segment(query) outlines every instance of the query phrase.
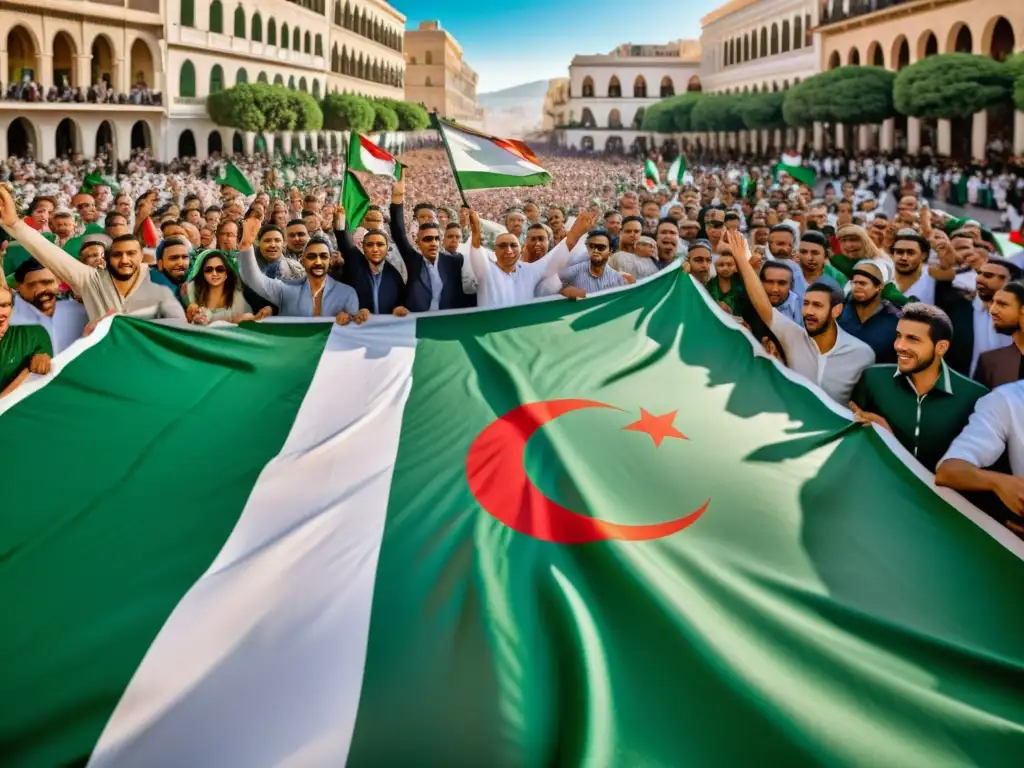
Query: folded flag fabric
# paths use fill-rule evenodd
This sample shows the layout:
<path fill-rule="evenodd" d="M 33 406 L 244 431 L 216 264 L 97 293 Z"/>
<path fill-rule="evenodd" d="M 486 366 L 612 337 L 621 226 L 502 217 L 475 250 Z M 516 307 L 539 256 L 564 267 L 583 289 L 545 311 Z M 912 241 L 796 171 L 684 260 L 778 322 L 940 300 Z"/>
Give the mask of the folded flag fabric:
<path fill-rule="evenodd" d="M 645 183 L 651 190 L 661 184 L 660 175 L 655 162 L 649 158 L 645 162 L 644 175 L 645 179 Z"/>
<path fill-rule="evenodd" d="M 680 154 L 670 165 L 667 172 L 667 180 L 676 186 L 680 186 L 683 182 L 684 176 L 687 169 L 686 155 Z"/>
<path fill-rule="evenodd" d="M 370 198 L 356 175 L 350 170 L 346 169 L 343 184 L 341 200 L 345 211 L 346 227 L 350 232 L 355 230 L 360 224 L 370 206 Z"/>
<path fill-rule="evenodd" d="M 223 175 L 215 180 L 218 185 L 231 187 L 245 196 L 253 195 L 255 191 L 245 175 L 233 162 L 228 161 L 223 171 Z"/>
<path fill-rule="evenodd" d="M 640 286 L 579 301 L 414 318 L 375 317 L 361 327 L 310 322 L 182 329 L 118 316 L 55 360 L 56 374 L 28 382 L 0 403 L 0 477 L 6 515 L 0 516 L 0 592 L 5 618 L 0 640 L 0 740 L 6 765 L 177 766 L 352 765 L 680 765 L 741 765 L 1018 766 L 1024 737 L 1023 561 L 973 509 L 952 507 L 871 429 L 853 423 L 768 359 L 752 355 L 750 338 L 718 318 L 706 294 L 679 269 L 670 269 Z M 869 495 L 850 490 L 855 478 L 871 478 Z M 46 493 L 32 481 L 47 457 Z M 60 413 L 60 440 L 45 428 Z"/>
<path fill-rule="evenodd" d="M 787 174 L 799 183 L 813 188 L 816 183 L 816 172 L 810 167 L 795 165 L 787 165 L 780 163 L 775 167 L 775 178 L 777 182 L 782 174 Z"/>
<path fill-rule="evenodd" d="M 94 194 L 97 188 L 101 186 L 105 186 L 109 188 L 112 194 L 117 195 L 120 191 L 120 186 L 112 179 L 103 175 L 99 172 L 93 172 L 86 175 L 79 190 L 79 194 Z"/>
<path fill-rule="evenodd" d="M 445 145 L 456 182 L 461 190 L 543 185 L 550 182 L 551 176 L 539 163 L 535 155 L 524 142 L 512 139 L 502 139 L 484 134 L 461 125 L 455 125 L 432 114 L 431 118 Z"/>
<path fill-rule="evenodd" d="M 383 148 L 375 144 L 371 139 L 353 132 L 351 135 L 346 160 L 347 168 L 351 170 L 360 171 L 397 180 L 401 177 L 401 164 Z"/>

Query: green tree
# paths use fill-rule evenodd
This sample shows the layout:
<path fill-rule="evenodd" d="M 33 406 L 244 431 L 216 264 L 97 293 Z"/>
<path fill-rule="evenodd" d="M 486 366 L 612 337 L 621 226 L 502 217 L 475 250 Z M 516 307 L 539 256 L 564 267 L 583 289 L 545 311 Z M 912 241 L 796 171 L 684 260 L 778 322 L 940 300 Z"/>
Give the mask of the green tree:
<path fill-rule="evenodd" d="M 783 115 L 786 123 L 795 127 L 808 126 L 816 122 L 856 125 L 881 123 L 895 114 L 893 99 L 893 82 L 897 75 L 880 67 L 847 66 L 823 72 L 806 79 L 785 92 L 783 104 Z"/>
<path fill-rule="evenodd" d="M 962 53 L 949 53 L 927 57 L 901 70 L 895 79 L 894 98 L 896 108 L 903 114 L 919 118 L 942 119 L 968 118 L 977 112 L 1011 100 L 1013 91 L 1013 74 L 1011 68 L 986 56 Z"/>
<path fill-rule="evenodd" d="M 378 100 L 372 103 L 375 115 L 373 130 L 379 132 L 391 132 L 398 130 L 399 119 L 394 109 L 386 103 Z"/>
<path fill-rule="evenodd" d="M 669 133 L 673 131 L 672 117 L 667 107 L 667 101 L 663 100 L 650 105 L 645 111 L 642 127 L 643 130 L 660 133 Z"/>
<path fill-rule="evenodd" d="M 1005 62 L 1005 66 L 1013 79 L 1013 99 L 1015 107 L 1019 110 L 1024 110 L 1024 52 L 1019 52 L 1008 57 Z"/>
<path fill-rule="evenodd" d="M 296 123 L 294 129 L 302 131 L 319 131 L 323 126 L 323 113 L 318 103 L 310 94 L 300 91 L 288 91 L 289 108 L 296 114 Z"/>
<path fill-rule="evenodd" d="M 672 121 L 672 131 L 680 133 L 694 130 L 692 126 L 692 114 L 695 107 L 704 97 L 703 93 L 690 92 L 668 98 L 665 102 Z"/>
<path fill-rule="evenodd" d="M 419 104 L 407 101 L 399 101 L 394 104 L 394 108 L 399 120 L 399 130 L 404 131 L 422 131 L 429 127 L 430 123 L 429 115 L 424 107 Z"/>
<path fill-rule="evenodd" d="M 367 100 L 359 96 L 333 93 L 325 98 L 321 105 L 325 127 L 330 130 L 353 131 L 360 133 L 367 133 L 372 130 L 376 117 L 375 110 Z"/>
<path fill-rule="evenodd" d="M 263 83 L 241 83 L 208 96 L 206 103 L 208 115 L 218 125 L 254 132 L 269 131 L 318 130 L 322 127 L 323 119 L 317 104 L 308 94 L 292 91 L 282 86 Z"/>
<path fill-rule="evenodd" d="M 744 94 L 708 94 L 702 96 L 694 105 L 690 113 L 690 125 L 692 131 L 731 132 L 746 130 L 740 111 L 744 98 Z"/>
<path fill-rule="evenodd" d="M 766 130 L 784 127 L 785 123 L 783 116 L 783 105 L 786 93 L 780 90 L 779 92 L 768 92 L 745 95 L 740 106 L 740 114 L 746 128 L 750 130 Z"/>

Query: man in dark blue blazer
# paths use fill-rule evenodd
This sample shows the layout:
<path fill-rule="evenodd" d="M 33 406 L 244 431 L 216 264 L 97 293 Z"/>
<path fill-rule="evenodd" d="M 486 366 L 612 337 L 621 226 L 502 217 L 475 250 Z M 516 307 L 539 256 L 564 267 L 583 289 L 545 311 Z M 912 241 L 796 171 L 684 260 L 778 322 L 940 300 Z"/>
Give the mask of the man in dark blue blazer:
<path fill-rule="evenodd" d="M 404 181 L 399 180 L 393 185 L 390 212 L 390 224 L 392 237 L 407 269 L 408 275 L 406 286 L 406 307 L 413 312 L 462 308 L 475 305 L 475 293 L 465 293 L 463 286 L 463 256 L 442 251 L 443 233 L 435 219 L 420 221 L 417 237 L 417 251 L 409 241 L 405 227 L 404 212 Z"/>
<path fill-rule="evenodd" d="M 402 316 L 408 313 L 406 306 L 406 286 L 398 270 L 386 261 L 389 245 L 387 233 L 380 229 L 371 229 L 365 234 L 361 250 L 355 246 L 345 227 L 344 210 L 339 207 L 334 223 L 336 239 L 344 260 L 342 281 L 354 289 L 358 297 L 360 309 L 366 309 L 375 314 L 393 314 Z"/>

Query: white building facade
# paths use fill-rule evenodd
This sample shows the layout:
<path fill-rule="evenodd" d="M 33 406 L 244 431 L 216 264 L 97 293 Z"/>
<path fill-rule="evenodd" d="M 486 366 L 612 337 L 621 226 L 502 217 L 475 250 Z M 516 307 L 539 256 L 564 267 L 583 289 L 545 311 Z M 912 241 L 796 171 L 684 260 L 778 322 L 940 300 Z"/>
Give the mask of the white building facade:
<path fill-rule="evenodd" d="M 340 141 L 340 135 L 295 133 L 258 136 L 216 126 L 207 116 L 206 99 L 210 94 L 243 82 L 272 82 L 321 98 L 331 91 L 402 100 L 405 64 L 402 55 L 405 18 L 382 0 L 118 0 L 51 0 L 44 9 L 26 0 L 6 0 L 0 10 L 0 80 L 6 87 L 0 102 L 0 156 L 29 155 L 44 161 L 78 152 L 88 156 L 109 147 L 118 160 L 127 160 L 133 149 L 149 149 L 159 160 L 192 156 L 204 159 L 214 152 L 251 151 L 278 146 L 288 152 L 294 143 L 304 149 Z M 118 95 L 115 102 L 98 103 L 87 99 L 47 101 L 52 86 L 91 87 L 102 81 Z M 6 92 L 24 81 L 27 87 Z"/>
<path fill-rule="evenodd" d="M 783 91 L 820 71 L 821 62 L 820 43 L 813 33 L 817 13 L 815 0 L 734 0 L 703 17 L 701 41 L 702 57 L 701 75 L 705 92 L 750 93 Z M 802 146 L 807 139 L 806 132 L 790 130 L 768 133 L 747 131 L 728 136 L 710 134 L 705 138 L 713 146 L 723 141 L 742 150 L 763 151 L 765 147 Z"/>
<path fill-rule="evenodd" d="M 690 91 L 702 91 L 700 43 L 683 40 L 665 45 L 639 45 L 625 44 L 608 54 L 574 56 L 569 68 L 569 121 L 557 138 L 562 145 L 583 150 L 615 152 L 627 151 L 639 142 L 650 148 L 666 138 L 640 129 L 645 109 L 663 98 Z"/>

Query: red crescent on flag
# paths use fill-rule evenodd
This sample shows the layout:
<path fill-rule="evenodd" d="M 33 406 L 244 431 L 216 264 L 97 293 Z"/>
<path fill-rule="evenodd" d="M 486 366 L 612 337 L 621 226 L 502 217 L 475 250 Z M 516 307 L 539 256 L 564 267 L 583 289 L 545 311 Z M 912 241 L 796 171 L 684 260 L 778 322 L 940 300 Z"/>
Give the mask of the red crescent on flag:
<path fill-rule="evenodd" d="M 542 541 L 560 544 L 579 544 L 610 540 L 645 541 L 666 537 L 693 524 L 707 509 L 710 499 L 694 512 L 672 521 L 647 525 L 625 525 L 608 522 L 574 512 L 546 497 L 528 477 L 523 461 L 528 440 L 542 426 L 569 412 L 591 408 L 619 409 L 601 402 L 582 399 L 559 399 L 528 404 L 517 407 L 489 424 L 475 439 L 467 455 L 466 472 L 470 490 L 483 509 L 500 522 L 514 530 Z"/>

